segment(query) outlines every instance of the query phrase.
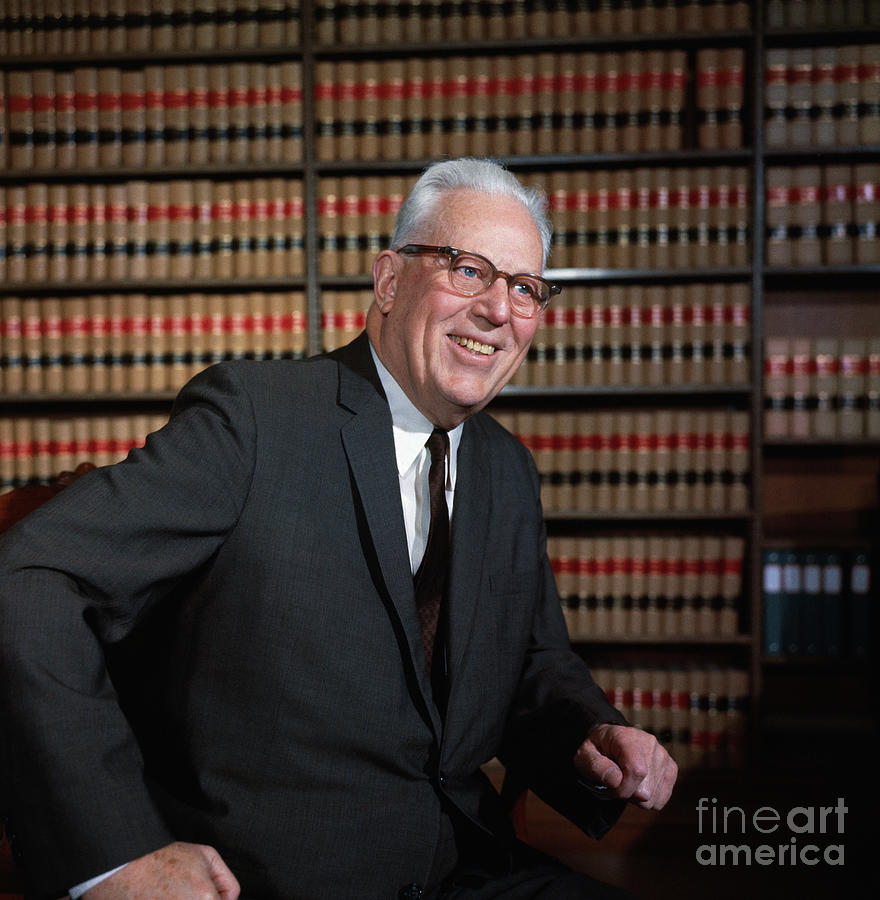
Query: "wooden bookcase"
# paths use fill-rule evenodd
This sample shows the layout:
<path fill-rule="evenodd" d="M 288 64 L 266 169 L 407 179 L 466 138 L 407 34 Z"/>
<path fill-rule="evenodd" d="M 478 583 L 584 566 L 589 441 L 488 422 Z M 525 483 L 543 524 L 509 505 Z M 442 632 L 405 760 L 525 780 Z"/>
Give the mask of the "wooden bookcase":
<path fill-rule="evenodd" d="M 205 19 L 110 21 L 103 52 L 84 49 L 81 22 L 65 52 L 41 52 L 27 21 L 5 22 L 24 52 L 0 54 L 6 95 L 14 72 L 137 71 L 159 68 L 179 79 L 192 65 L 221 79 L 234 67 L 288 67 L 287 101 L 299 107 L 277 115 L 287 139 L 258 159 L 227 148 L 223 160 L 175 156 L 158 163 L 62 167 L 34 165 L 0 168 L 0 189 L 73 184 L 106 188 L 132 181 L 148 192 L 159 183 L 172 199 L 196 183 L 227 186 L 217 204 L 235 199 L 235 185 L 271 185 L 294 184 L 286 214 L 301 256 L 275 268 L 248 263 L 242 271 L 153 278 L 11 279 L 8 253 L 0 297 L 36 301 L 38 310 L 79 297 L 173 296 L 210 317 L 206 296 L 280 298 L 276 315 L 287 316 L 288 341 L 260 352 L 297 356 L 319 352 L 358 330 L 371 282 L 362 262 L 387 228 L 388 209 L 431 158 L 487 151 L 529 180 L 546 183 L 565 244 L 557 245 L 553 276 L 583 308 L 599 307 L 598 316 L 631 315 L 650 298 L 682 294 L 691 350 L 645 350 L 642 362 L 693 369 L 677 378 L 598 374 L 585 338 L 576 351 L 581 381 L 543 371 L 560 340 L 571 358 L 572 331 L 549 335 L 492 409 L 516 428 L 538 416 L 657 414 L 705 416 L 728 411 L 747 422 L 738 449 L 748 458 L 747 477 L 738 481 L 724 459 L 713 468 L 708 488 L 738 484 L 738 500 L 673 506 L 615 503 L 547 506 L 548 531 L 554 552 L 564 541 L 595 550 L 597 541 L 628 541 L 626 553 L 648 541 L 737 540 L 742 548 L 730 562 L 738 585 L 723 610 L 733 611 L 733 626 L 718 632 L 719 610 L 705 603 L 671 632 L 648 625 L 636 602 L 638 628 L 606 633 L 574 633 L 578 646 L 601 666 L 607 657 L 618 667 L 610 675 L 628 703 L 660 704 L 664 687 L 650 673 L 697 672 L 698 684 L 679 689 L 702 723 L 689 753 L 701 766 L 740 766 L 775 745 L 764 725 L 782 720 L 821 729 L 785 702 L 809 680 L 860 685 L 868 669 L 825 661 L 768 659 L 762 648 L 762 550 L 773 543 L 830 540 L 829 511 L 844 480 L 858 497 L 835 535 L 867 547 L 876 533 L 877 440 L 764 440 L 764 343 L 766 335 L 818 334 L 845 309 L 853 327 L 878 328 L 878 264 L 772 266 L 766 262 L 768 168 L 870 163 L 880 150 L 876 144 L 768 147 L 765 72 L 773 49 L 880 43 L 875 4 L 861 4 L 863 24 L 786 25 L 784 3 L 651 4 L 631 5 L 566 4 L 448 5 L 453 18 L 442 20 L 438 3 L 345 6 L 307 0 L 299 4 L 247 3 L 209 39 L 198 36 Z M 10 389 L 7 371 L 0 423 L 8 444 L 16 418 L 118 417 L 145 433 L 166 414 L 175 389 L 151 387 L 148 373 L 118 390 Z M 363 207 L 378 182 L 387 219 L 362 228 L 352 255 L 335 221 L 352 191 Z M 633 106 L 596 87 L 614 62 L 632 77 L 633 59 L 645 63 L 638 80 L 655 115 L 631 116 Z M 726 198 L 698 219 L 676 220 L 656 197 L 671 192 L 684 196 Z M 440 111 L 427 111 L 418 127 L 405 98 L 436 76 L 447 80 Z M 710 293 L 738 322 L 740 347 L 732 351 L 730 333 L 710 337 L 711 322 L 701 318 Z M 645 557 L 636 555 L 635 574 L 610 605 L 633 619 L 632 578 L 648 580 Z M 532 79 L 531 105 L 520 108 L 496 86 L 514 77 Z M 589 206 L 589 196 L 618 191 L 628 197 L 628 209 Z M 739 374 L 710 373 L 713 353 L 739 355 Z M 257 90 L 229 114 L 231 126 L 254 127 L 245 114 L 262 96 Z M 121 28 L 139 27 L 138 48 L 112 49 Z M 221 356 L 249 352 L 245 339 L 229 342 L 208 350 Z M 607 486 L 608 477 L 574 461 L 580 480 Z M 727 727 L 739 734 L 748 719 L 748 748 L 738 736 L 728 755 L 722 745 Z M 717 683 L 718 674 L 742 672 L 746 688 Z M 669 240 L 681 223 L 694 230 L 681 256 L 682 239 Z M 874 727 L 858 693 L 853 711 L 865 727 Z M 730 313 L 731 296 L 745 293 L 747 313 Z M 602 215 L 607 237 L 580 233 Z M 614 338 L 632 360 L 632 348 L 648 337 Z M 686 727 L 666 711 L 660 731 Z M 548 494 L 558 488 L 566 473 L 549 471 Z M 717 559 L 703 573 L 719 591 Z M 655 200 L 648 213 L 638 206 L 639 191 Z M 191 95 L 207 85 L 170 82 Z M 348 113 L 360 117 L 358 130 L 345 128 Z M 820 479 L 828 486 L 822 501 L 812 488 Z M 585 104 L 594 89 L 606 106 Z M 368 158 L 359 150 L 369 142 L 379 149 Z M 720 348 L 695 358 L 694 346 Z M 326 204 L 331 189 L 340 191 L 336 206 Z M 363 92 L 378 79 L 385 93 Z M 384 124 L 373 131 L 376 102 Z M 582 434 L 602 435 L 596 420 Z M 549 64 L 555 78 L 540 88 Z M 665 29 L 663 16 L 680 17 Z"/>

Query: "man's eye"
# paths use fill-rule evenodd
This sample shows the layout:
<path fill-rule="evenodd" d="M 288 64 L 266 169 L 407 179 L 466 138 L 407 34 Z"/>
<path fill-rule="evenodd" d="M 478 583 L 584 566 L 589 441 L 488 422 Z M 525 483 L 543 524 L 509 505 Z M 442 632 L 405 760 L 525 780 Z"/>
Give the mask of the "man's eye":
<path fill-rule="evenodd" d="M 536 289 L 530 282 L 522 281 L 516 281 L 513 285 L 514 289 L 519 295 L 533 299 L 537 297 Z"/>
<path fill-rule="evenodd" d="M 476 266 L 465 264 L 457 266 L 457 272 L 468 279 L 481 280 L 481 272 Z"/>

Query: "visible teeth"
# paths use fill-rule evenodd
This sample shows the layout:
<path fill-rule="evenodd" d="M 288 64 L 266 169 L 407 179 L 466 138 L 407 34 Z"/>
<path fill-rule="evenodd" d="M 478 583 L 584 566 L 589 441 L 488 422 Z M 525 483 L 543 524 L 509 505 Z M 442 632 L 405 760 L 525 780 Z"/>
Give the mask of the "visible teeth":
<path fill-rule="evenodd" d="M 492 355 L 495 351 L 495 347 L 491 345 L 477 342 L 472 339 L 454 335 L 450 335 L 451 340 L 472 352 L 479 353 L 485 355 Z"/>

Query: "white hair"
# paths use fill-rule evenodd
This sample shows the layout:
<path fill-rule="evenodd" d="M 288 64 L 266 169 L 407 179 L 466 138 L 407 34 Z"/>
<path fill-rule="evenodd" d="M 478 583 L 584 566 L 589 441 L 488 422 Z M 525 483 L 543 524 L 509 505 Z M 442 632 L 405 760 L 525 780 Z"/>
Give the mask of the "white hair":
<path fill-rule="evenodd" d="M 424 223 L 434 212 L 444 192 L 459 189 L 468 189 L 487 194 L 510 197 L 522 203 L 532 217 L 541 237 L 543 252 L 543 266 L 547 263 L 551 246 L 552 226 L 547 210 L 546 196 L 540 188 L 524 186 L 509 170 L 495 160 L 479 158 L 460 158 L 435 162 L 423 172 L 399 209 L 391 242 L 391 248 L 398 248 L 414 241 L 418 237 Z"/>

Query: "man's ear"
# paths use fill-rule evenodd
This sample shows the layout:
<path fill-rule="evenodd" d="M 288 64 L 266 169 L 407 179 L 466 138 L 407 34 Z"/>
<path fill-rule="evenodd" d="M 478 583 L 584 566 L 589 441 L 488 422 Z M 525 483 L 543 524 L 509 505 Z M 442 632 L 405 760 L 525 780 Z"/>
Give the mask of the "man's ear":
<path fill-rule="evenodd" d="M 379 311 L 384 314 L 390 311 L 394 301 L 396 293 L 398 278 L 397 268 L 400 261 L 400 257 L 387 249 L 378 254 L 374 261 L 372 270 L 375 301 Z"/>

